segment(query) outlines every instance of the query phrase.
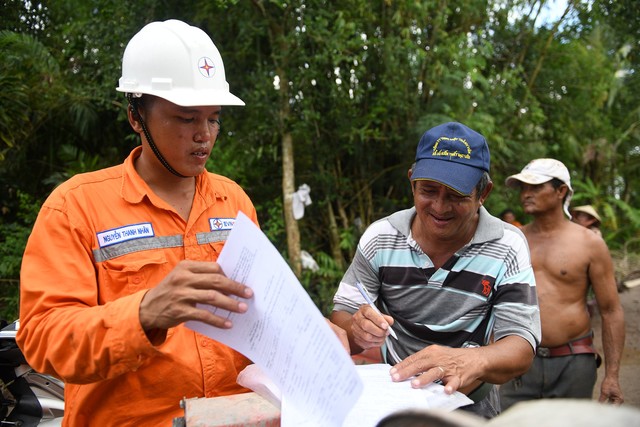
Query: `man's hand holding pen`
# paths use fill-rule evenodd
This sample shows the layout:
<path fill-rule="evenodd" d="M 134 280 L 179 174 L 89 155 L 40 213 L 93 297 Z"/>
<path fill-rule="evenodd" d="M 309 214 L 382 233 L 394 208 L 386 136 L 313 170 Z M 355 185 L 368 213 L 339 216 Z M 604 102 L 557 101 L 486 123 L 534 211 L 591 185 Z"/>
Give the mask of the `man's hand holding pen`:
<path fill-rule="evenodd" d="M 394 319 L 390 316 L 382 314 L 375 304 L 368 292 L 361 282 L 356 281 L 355 285 L 362 296 L 365 299 L 366 305 L 360 307 L 359 311 L 356 314 L 360 313 L 365 307 L 363 314 L 364 318 L 370 320 L 377 328 L 370 330 L 365 329 L 363 324 L 363 331 L 373 335 L 377 338 L 380 331 L 376 329 L 381 329 L 384 333 L 383 342 L 387 335 L 390 335 L 397 340 L 397 336 L 390 326 L 394 324 Z M 362 347 L 365 349 L 370 347 Z"/>
<path fill-rule="evenodd" d="M 366 304 L 361 306 L 357 312 L 353 315 L 352 324 L 352 332 L 355 343 L 364 350 L 375 347 L 379 347 L 383 345 L 386 338 L 390 333 L 391 326 L 395 320 L 390 316 L 381 314 L 369 305 Z"/>

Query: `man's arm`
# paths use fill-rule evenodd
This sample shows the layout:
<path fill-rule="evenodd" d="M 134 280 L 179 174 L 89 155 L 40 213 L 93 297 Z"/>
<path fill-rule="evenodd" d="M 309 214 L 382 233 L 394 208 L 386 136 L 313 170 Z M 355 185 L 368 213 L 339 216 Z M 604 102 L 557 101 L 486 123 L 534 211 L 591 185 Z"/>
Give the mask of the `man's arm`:
<path fill-rule="evenodd" d="M 501 384 L 527 371 L 531 365 L 534 355 L 532 347 L 528 341 L 518 336 L 511 335 L 489 345 L 475 348 L 451 348 L 438 345 L 432 345 L 406 358 L 391 369 L 391 373 L 393 381 L 402 381 L 417 375 L 411 382 L 412 387 L 420 388 L 438 379 L 442 379 L 447 393 L 452 393 L 457 390 L 468 394 L 482 382 L 488 382 L 494 384 Z"/>
<path fill-rule="evenodd" d="M 90 258 L 89 238 L 82 233 L 84 228 L 73 226 L 64 213 L 57 209 L 45 205 L 38 216 L 25 250 L 21 271 L 20 324 L 16 340 L 30 365 L 37 371 L 53 375 L 65 381 L 81 384 L 93 382 L 120 375 L 142 365 L 147 357 L 153 357 L 157 351 L 151 346 L 139 325 L 138 308 L 144 292 L 134 293 L 107 305 L 97 305 L 99 297 L 95 268 Z M 125 342 L 127 347 L 115 344 Z"/>
<path fill-rule="evenodd" d="M 442 377 L 447 393 L 457 390 L 468 394 L 482 382 L 501 384 L 527 371 L 532 363 L 535 353 L 534 348 L 540 341 L 540 321 L 533 270 L 526 241 L 520 233 L 516 233 L 506 244 L 511 246 L 511 253 L 516 253 L 515 264 L 509 262 L 509 274 L 501 275 L 502 279 L 494 285 L 495 293 L 493 303 L 494 326 L 492 331 L 495 341 L 481 347 L 465 348 L 450 348 L 436 345 L 432 345 L 408 357 L 391 370 L 394 381 L 400 381 L 415 375 L 420 375 L 411 383 L 416 388 Z"/>
<path fill-rule="evenodd" d="M 365 300 L 354 285 L 356 281 L 360 281 L 365 287 L 369 284 L 368 292 L 375 301 L 379 293 L 380 282 L 373 272 L 375 270 L 361 252 L 360 248 L 368 244 L 361 241 L 350 266 L 342 279 L 334 297 L 334 310 L 329 319 L 347 332 L 351 354 L 358 354 L 367 349 L 382 346 L 394 320 L 391 316 L 378 314 L 374 309 L 367 305 Z M 361 239 L 365 239 L 369 229 Z"/>
<path fill-rule="evenodd" d="M 34 226 L 24 253 L 21 274 L 20 325 L 16 340 L 31 366 L 37 371 L 53 375 L 67 382 L 82 384 L 112 378 L 137 369 L 159 354 L 157 347 L 164 339 L 166 329 L 201 315 L 207 310 L 195 310 L 197 301 L 217 305 L 216 300 L 222 300 L 229 311 L 236 311 L 241 302 L 226 296 L 231 293 L 246 298 L 252 293 L 243 294 L 246 288 L 223 277 L 217 263 L 201 261 L 182 261 L 160 284 L 130 293 L 127 287 L 117 288 L 118 282 L 100 281 L 99 274 L 102 270 L 94 265 L 91 246 L 92 232 L 77 216 L 72 218 L 60 208 L 59 193 L 54 193 L 51 200 L 43 207 Z M 132 267 L 128 270 L 113 270 L 109 279 L 116 277 L 126 284 L 126 274 L 131 274 Z M 211 322 L 224 324 L 224 318 L 212 318 L 205 314 Z M 158 276 L 165 274 L 162 269 L 156 269 Z M 109 292 L 119 297 L 105 297 Z M 223 288 L 215 288 L 219 282 Z M 208 321 L 201 316 L 197 320 Z M 101 298 L 107 300 L 99 304 Z"/>
<path fill-rule="evenodd" d="M 338 338 L 340 342 L 347 352 L 347 353 L 351 354 L 350 351 L 350 347 L 348 337 L 346 331 L 330 321 L 330 319 L 326 319 L 327 322 L 331 329 L 336 335 Z"/>
<path fill-rule="evenodd" d="M 356 354 L 360 353 L 365 350 L 355 344 L 354 334 L 351 329 L 352 314 L 344 311 L 333 311 L 328 319 L 333 323 L 342 329 L 346 332 L 351 354 Z"/>
<path fill-rule="evenodd" d="M 619 376 L 620 362 L 625 339 L 624 313 L 620 302 L 613 270 L 613 263 L 605 242 L 600 238 L 595 238 L 592 247 L 594 252 L 589 268 L 589 279 L 594 291 L 598 307 L 602 320 L 602 338 L 605 367 L 605 375 L 601 385 L 599 401 L 618 404 L 623 403 L 624 399 L 619 382 Z"/>

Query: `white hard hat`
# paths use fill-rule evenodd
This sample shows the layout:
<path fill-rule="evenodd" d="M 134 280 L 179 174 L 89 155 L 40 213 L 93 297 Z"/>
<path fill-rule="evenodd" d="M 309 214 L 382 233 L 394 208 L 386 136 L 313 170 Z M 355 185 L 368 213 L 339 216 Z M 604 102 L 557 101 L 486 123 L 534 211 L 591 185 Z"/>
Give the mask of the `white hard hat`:
<path fill-rule="evenodd" d="M 202 106 L 245 105 L 243 101 L 231 93 L 225 75 L 224 65 L 219 52 L 209 36 L 202 30 L 178 20 L 168 20 L 163 22 L 153 22 L 142 28 L 128 43 L 123 56 L 122 65 L 122 73 L 117 91 L 131 93 L 137 96 L 148 94 L 160 97 L 181 106 Z"/>

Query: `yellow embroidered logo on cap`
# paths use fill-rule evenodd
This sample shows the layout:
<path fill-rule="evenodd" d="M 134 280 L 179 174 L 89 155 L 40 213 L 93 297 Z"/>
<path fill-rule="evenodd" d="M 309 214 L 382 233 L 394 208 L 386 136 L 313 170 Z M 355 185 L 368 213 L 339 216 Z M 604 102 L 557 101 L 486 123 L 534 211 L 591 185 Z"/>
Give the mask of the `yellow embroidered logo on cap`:
<path fill-rule="evenodd" d="M 457 138 L 441 137 L 434 143 L 432 155 L 435 157 L 455 157 L 470 160 L 472 150 L 469 145 L 465 139 Z M 463 144 L 466 148 L 466 153 L 461 152 L 457 150 L 451 152 L 449 148 L 440 149 L 438 148 L 441 142 L 453 142 L 451 143 L 459 142 Z"/>

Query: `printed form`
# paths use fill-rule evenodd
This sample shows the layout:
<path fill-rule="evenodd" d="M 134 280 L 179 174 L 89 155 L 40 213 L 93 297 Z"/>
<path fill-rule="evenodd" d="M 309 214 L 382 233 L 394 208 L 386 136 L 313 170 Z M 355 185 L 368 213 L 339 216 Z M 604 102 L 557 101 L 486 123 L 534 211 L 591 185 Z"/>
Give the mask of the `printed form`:
<path fill-rule="evenodd" d="M 186 326 L 233 348 L 250 359 L 263 370 L 281 391 L 284 404 L 281 413 L 281 426 L 341 426 L 362 392 L 363 385 L 350 356 L 342 346 L 339 340 L 281 255 L 260 229 L 245 215 L 240 212 L 217 261 L 227 276 L 252 288 L 255 296 L 247 301 L 249 308 L 245 314 L 232 313 L 209 306 L 203 306 L 220 316 L 227 317 L 233 322 L 233 328 L 226 330 L 212 327 L 200 322 L 188 322 Z"/>
<path fill-rule="evenodd" d="M 375 427 L 385 417 L 396 412 L 406 410 L 427 410 L 434 409 L 442 411 L 451 411 L 459 407 L 473 403 L 466 395 L 456 392 L 450 395 L 446 394 L 442 385 L 433 383 L 419 389 L 412 388 L 409 380 L 401 382 L 392 382 L 389 372 L 391 366 L 387 364 L 368 364 L 366 365 L 356 365 L 356 369 L 364 385 L 363 392 L 343 423 L 342 427 Z M 292 408 L 287 399 L 282 399 L 281 392 L 273 382 L 255 363 L 246 367 L 238 376 L 238 383 L 254 391 L 277 406 L 281 406 L 283 412 L 296 414 L 296 408 Z"/>

